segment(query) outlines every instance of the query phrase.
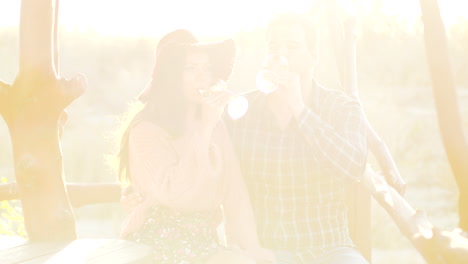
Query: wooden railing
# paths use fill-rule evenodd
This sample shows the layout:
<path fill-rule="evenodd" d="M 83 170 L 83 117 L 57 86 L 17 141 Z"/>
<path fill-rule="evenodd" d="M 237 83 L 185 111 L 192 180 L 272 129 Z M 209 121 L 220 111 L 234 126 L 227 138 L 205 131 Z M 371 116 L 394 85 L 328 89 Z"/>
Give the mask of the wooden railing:
<path fill-rule="evenodd" d="M 119 183 L 67 183 L 66 188 L 71 205 L 76 208 L 91 204 L 106 203 L 119 202 L 120 199 L 121 187 Z M 6 184 L 0 184 L 0 200 L 19 200 L 20 197 L 16 183 L 10 183 Z"/>

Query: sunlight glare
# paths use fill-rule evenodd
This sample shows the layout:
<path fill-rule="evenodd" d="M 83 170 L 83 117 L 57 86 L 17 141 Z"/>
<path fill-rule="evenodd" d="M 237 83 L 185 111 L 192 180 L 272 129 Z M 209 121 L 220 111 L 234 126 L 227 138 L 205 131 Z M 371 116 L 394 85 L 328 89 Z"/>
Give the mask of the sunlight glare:
<path fill-rule="evenodd" d="M 60 22 L 62 29 L 68 32 L 94 32 L 101 35 L 132 37 L 157 37 L 171 30 L 179 28 L 188 28 L 201 37 L 211 36 L 230 36 L 235 33 L 244 30 L 251 30 L 255 27 L 264 26 L 271 16 L 285 11 L 292 11 L 303 12 L 311 7 L 312 1 L 302 0 L 277 1 L 263 0 L 241 0 L 235 1 L 201 0 L 193 1 L 175 0 L 162 4 L 156 1 L 142 0 L 127 1 L 119 0 L 83 0 L 79 1 L 67 0 L 60 0 Z M 420 21 L 419 1 L 395 0 L 381 0 L 381 7 L 383 14 L 399 17 L 407 23 L 409 27 Z M 468 2 L 452 0 L 438 1 L 445 24 L 449 26 L 467 19 Z M 0 28 L 16 27 L 19 23 L 20 0 L 9 0 L 0 2 Z M 362 15 L 367 15 L 378 2 L 373 0 L 338 0 L 340 7 L 347 13 L 352 15 L 358 12 Z"/>

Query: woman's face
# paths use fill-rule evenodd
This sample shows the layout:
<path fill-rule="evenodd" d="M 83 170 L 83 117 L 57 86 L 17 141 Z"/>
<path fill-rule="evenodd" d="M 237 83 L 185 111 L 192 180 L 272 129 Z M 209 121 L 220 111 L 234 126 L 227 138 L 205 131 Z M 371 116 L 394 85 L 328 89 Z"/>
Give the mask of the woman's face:
<path fill-rule="evenodd" d="M 201 103 L 202 98 L 199 90 L 205 90 L 214 84 L 212 73 L 212 66 L 209 57 L 205 52 L 199 51 L 188 51 L 187 54 L 182 76 L 182 90 L 186 98 L 189 103 Z"/>

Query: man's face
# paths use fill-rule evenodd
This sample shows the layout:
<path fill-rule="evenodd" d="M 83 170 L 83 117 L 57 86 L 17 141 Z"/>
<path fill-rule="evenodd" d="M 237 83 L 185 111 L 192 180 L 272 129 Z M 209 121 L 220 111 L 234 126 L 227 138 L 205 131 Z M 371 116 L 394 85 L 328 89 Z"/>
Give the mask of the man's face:
<path fill-rule="evenodd" d="M 283 26 L 277 26 L 271 29 L 268 33 L 266 42 L 267 46 L 267 53 L 283 56 L 288 60 L 289 70 L 297 73 L 301 76 L 309 72 L 314 63 L 314 58 L 307 48 L 306 33 L 302 27 L 298 25 L 285 25 Z"/>

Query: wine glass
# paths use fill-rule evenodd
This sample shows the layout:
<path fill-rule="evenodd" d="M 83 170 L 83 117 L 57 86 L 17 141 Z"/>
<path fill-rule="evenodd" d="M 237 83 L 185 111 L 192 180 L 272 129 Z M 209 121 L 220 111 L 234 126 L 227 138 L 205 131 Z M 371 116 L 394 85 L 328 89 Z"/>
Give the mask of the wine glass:
<path fill-rule="evenodd" d="M 256 80 L 257 90 L 261 90 L 263 93 L 267 94 L 271 93 L 277 89 L 278 89 L 279 85 L 278 72 L 288 70 L 288 63 L 287 59 L 283 56 L 274 54 L 269 54 L 263 61 L 261 70 L 256 74 Z"/>
<path fill-rule="evenodd" d="M 230 117 L 234 120 L 238 119 L 243 116 L 247 112 L 248 106 L 248 102 L 243 94 L 236 94 L 238 95 L 233 95 L 228 103 L 227 108 L 227 112 Z M 228 89 L 226 82 L 220 80 L 219 82 L 207 89 L 200 89 L 199 91 L 202 96 L 206 96 L 213 93 L 227 91 Z"/>
<path fill-rule="evenodd" d="M 282 71 L 288 70 L 288 61 L 284 56 L 273 54 L 269 54 L 263 61 L 261 70 L 256 74 L 256 88 L 245 92 L 242 92 L 232 96 L 228 104 L 227 109 L 228 115 L 234 120 L 244 116 L 248 109 L 248 101 L 245 97 L 246 94 L 257 91 L 261 91 L 266 94 L 274 92 L 279 86 L 278 73 Z M 207 89 L 198 90 L 202 96 L 221 91 L 227 91 L 227 83 L 221 80 L 219 82 Z"/>

